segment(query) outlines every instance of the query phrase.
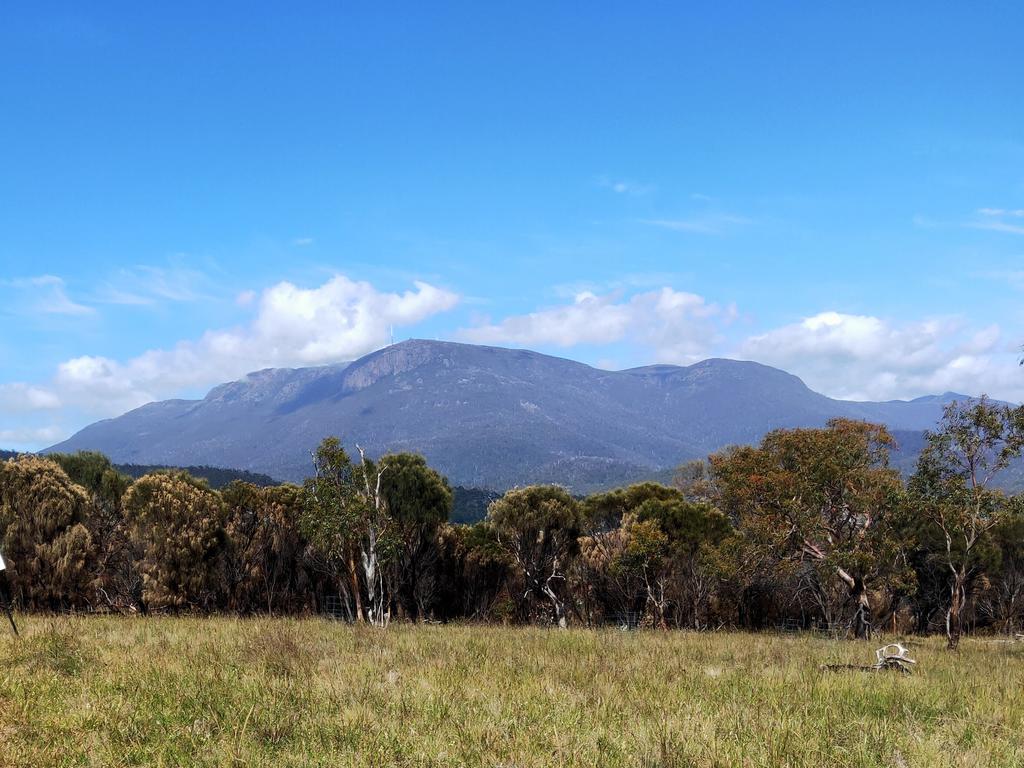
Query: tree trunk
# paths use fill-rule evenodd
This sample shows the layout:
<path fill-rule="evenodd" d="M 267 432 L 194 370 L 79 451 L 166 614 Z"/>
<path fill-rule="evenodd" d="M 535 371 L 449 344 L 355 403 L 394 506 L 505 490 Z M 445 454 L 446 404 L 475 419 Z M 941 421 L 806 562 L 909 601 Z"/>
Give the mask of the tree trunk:
<path fill-rule="evenodd" d="M 954 576 L 951 592 L 950 606 L 946 616 L 947 650 L 957 650 L 962 633 L 962 615 L 965 599 L 965 589 L 966 579 L 963 573 L 957 572 Z"/>
<path fill-rule="evenodd" d="M 669 629 L 665 618 L 665 610 L 664 585 L 660 583 L 658 585 L 660 594 L 656 593 L 655 588 L 647 581 L 648 602 L 653 605 L 655 613 L 655 620 L 659 629 L 665 630 Z"/>
<path fill-rule="evenodd" d="M 362 602 L 357 571 L 353 553 L 350 549 L 348 560 L 348 567 L 350 579 L 356 607 L 356 618 L 359 623 L 365 622 L 365 617 Z"/>
<path fill-rule="evenodd" d="M 370 624 L 377 625 L 381 623 L 381 613 L 378 609 L 382 599 L 382 593 L 378 592 L 377 558 L 375 550 L 361 552 L 364 575 L 367 584 L 368 596 L 368 619 Z"/>
<path fill-rule="evenodd" d="M 872 631 L 870 600 L 862 578 L 853 576 L 840 567 L 837 571 L 838 575 L 849 587 L 851 598 L 855 600 L 856 607 L 851 626 L 856 639 L 870 640 Z"/>
<path fill-rule="evenodd" d="M 549 584 L 545 584 L 543 588 L 544 593 L 548 596 L 552 603 L 557 626 L 561 629 L 567 629 L 567 619 L 563 604 Z"/>
<path fill-rule="evenodd" d="M 853 623 L 854 635 L 856 639 L 871 640 L 872 630 L 870 605 L 867 593 L 862 591 L 857 600 L 857 608 L 854 616 Z"/>

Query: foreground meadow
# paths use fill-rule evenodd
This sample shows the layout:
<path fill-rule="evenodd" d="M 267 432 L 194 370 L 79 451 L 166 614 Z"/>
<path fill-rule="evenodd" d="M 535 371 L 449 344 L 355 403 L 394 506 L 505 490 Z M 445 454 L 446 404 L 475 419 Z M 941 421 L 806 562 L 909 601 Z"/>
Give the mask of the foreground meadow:
<path fill-rule="evenodd" d="M 867 663 L 875 645 L 793 636 L 524 629 L 474 626 L 394 626 L 385 631 L 305 619 L 71 618 L 21 617 L 22 638 L 0 638 L 0 765 L 81 766 L 115 765 L 434 766 L 1007 766 L 1024 764 L 1024 644 L 968 640 L 957 655 L 946 654 L 938 638 L 912 642 L 912 652 L 920 662 L 916 675 L 819 672 L 820 663 Z"/>

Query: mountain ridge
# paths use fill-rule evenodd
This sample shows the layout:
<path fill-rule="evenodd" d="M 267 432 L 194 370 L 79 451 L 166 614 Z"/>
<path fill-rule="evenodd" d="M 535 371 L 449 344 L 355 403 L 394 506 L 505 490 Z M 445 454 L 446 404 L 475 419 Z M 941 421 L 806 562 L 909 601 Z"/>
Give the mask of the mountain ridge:
<path fill-rule="evenodd" d="M 357 441 L 375 454 L 403 450 L 419 451 L 455 484 L 500 490 L 533 482 L 560 482 L 580 492 L 647 477 L 731 444 L 755 442 L 766 432 L 777 427 L 820 426 L 836 416 L 877 421 L 911 434 L 934 426 L 950 393 L 907 401 L 869 402 L 835 400 L 814 391 L 793 374 L 755 362 L 713 358 L 686 366 L 654 365 L 609 372 L 579 362 L 522 349 L 412 339 L 371 353 L 351 362 L 305 368 L 269 368 L 214 387 L 203 399 L 158 401 L 88 426 L 47 451 L 101 450 L 119 463 L 230 466 L 288 480 L 300 480 L 310 469 L 309 453 L 326 434 L 338 434 L 350 448 Z"/>

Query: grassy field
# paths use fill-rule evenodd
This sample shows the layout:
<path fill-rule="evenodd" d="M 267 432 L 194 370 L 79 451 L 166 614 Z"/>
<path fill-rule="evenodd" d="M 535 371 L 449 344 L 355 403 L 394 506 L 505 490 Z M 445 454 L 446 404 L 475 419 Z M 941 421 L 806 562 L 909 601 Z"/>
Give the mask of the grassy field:
<path fill-rule="evenodd" d="M 956 655 L 946 654 L 938 638 L 911 642 L 920 670 L 914 675 L 819 672 L 819 663 L 868 663 L 876 646 L 796 636 L 521 629 L 474 626 L 355 628 L 316 620 L 20 617 L 24 636 L 0 638 L 0 766 L 85 766 L 102 765 L 445 766 L 1024 766 L 1024 645 L 970 639 Z"/>

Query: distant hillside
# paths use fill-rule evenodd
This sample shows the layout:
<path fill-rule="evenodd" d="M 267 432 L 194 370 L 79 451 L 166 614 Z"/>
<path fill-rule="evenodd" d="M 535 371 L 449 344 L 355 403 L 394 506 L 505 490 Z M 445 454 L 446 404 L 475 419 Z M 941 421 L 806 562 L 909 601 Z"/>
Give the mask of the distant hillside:
<path fill-rule="evenodd" d="M 453 508 L 449 519 L 455 523 L 472 524 L 485 518 L 489 503 L 500 497 L 499 493 L 482 489 L 457 486 L 453 489 Z M 237 480 L 264 487 L 276 485 L 280 483 L 267 475 L 239 470 L 202 466 L 190 466 L 174 469 L 182 469 L 195 477 L 206 479 L 212 488 L 220 489 Z M 119 471 L 134 478 L 138 478 L 153 471 L 170 468 L 159 465 L 115 465 Z"/>
<path fill-rule="evenodd" d="M 489 490 L 456 486 L 453 490 L 453 508 L 449 518 L 452 523 L 472 524 L 483 520 L 486 516 L 489 503 L 501 497 L 499 493 Z"/>
<path fill-rule="evenodd" d="M 237 480 L 264 487 L 280 484 L 268 475 L 239 470 L 205 466 L 171 467 L 160 465 L 115 464 L 115 468 L 120 472 L 133 478 L 137 478 L 154 471 L 170 469 L 181 469 L 196 477 L 206 479 L 212 488 L 220 489 Z M 453 509 L 449 519 L 455 523 L 472 524 L 485 518 L 489 503 L 501 496 L 497 492 L 482 489 L 457 486 L 453 489 Z M 21 455 L 14 451 L 0 450 L 0 462 Z"/>
<path fill-rule="evenodd" d="M 350 363 L 313 368 L 264 370 L 215 388 L 203 399 L 161 401 L 91 425 L 49 451 L 101 450 L 119 463 L 226 466 L 297 482 L 309 472 L 309 453 L 325 435 L 339 435 L 351 450 L 357 442 L 376 455 L 393 451 L 417 451 L 456 485 L 497 490 L 535 482 L 555 482 L 583 492 L 669 473 L 680 462 L 705 456 L 728 445 L 756 442 L 773 427 L 819 426 L 835 416 L 882 422 L 899 431 L 916 434 L 934 425 L 953 394 L 902 401 L 875 403 L 834 400 L 809 389 L 800 379 L 777 369 L 751 362 L 716 359 L 685 367 L 662 365 L 612 372 L 529 351 L 440 342 L 409 341 L 383 349 Z"/>
<path fill-rule="evenodd" d="M 115 469 L 133 478 L 139 478 L 153 471 L 172 469 L 184 470 L 194 477 L 206 479 L 211 488 L 219 489 L 237 480 L 265 487 L 280 484 L 268 475 L 241 470 L 237 470 L 218 467 L 202 466 L 173 467 L 157 465 L 116 464 Z"/>
<path fill-rule="evenodd" d="M 264 474 L 218 467 L 204 466 L 189 466 L 181 467 L 162 465 L 115 464 L 114 468 L 118 471 L 133 478 L 137 478 L 154 471 L 170 469 L 178 469 L 186 471 L 194 477 L 206 479 L 212 488 L 220 489 L 233 481 L 238 480 L 261 486 L 270 486 L 278 484 L 276 480 Z M 19 452 L 0 450 L 0 462 L 21 455 Z"/>

